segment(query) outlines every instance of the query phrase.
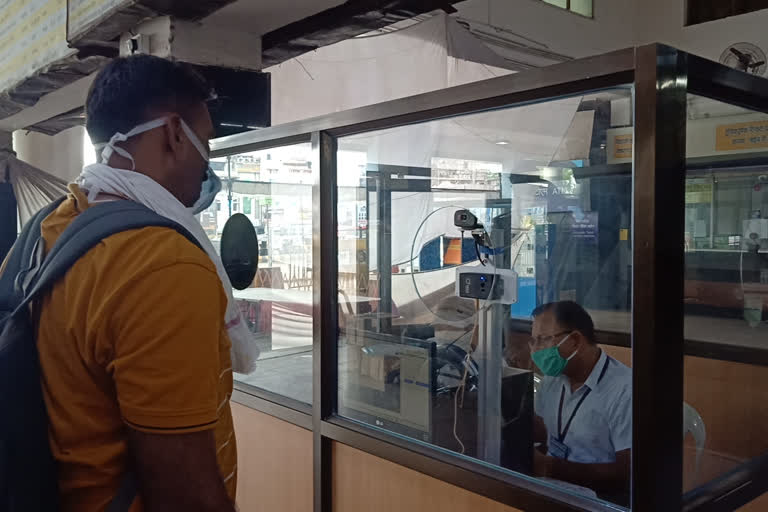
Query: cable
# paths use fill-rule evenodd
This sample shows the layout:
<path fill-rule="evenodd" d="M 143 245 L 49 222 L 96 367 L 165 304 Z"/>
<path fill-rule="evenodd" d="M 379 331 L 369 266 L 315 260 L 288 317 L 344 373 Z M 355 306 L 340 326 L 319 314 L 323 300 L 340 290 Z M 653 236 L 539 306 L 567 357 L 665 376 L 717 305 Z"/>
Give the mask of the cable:
<path fill-rule="evenodd" d="M 494 290 L 496 286 L 496 282 L 500 279 L 500 277 L 497 272 L 498 268 L 494 260 L 492 263 L 494 271 L 492 280 L 490 288 L 488 294 L 489 299 L 485 300 L 485 305 L 477 308 L 476 313 L 476 318 L 480 313 L 488 310 L 494 303 L 492 298 Z M 489 236 L 488 247 L 493 254 L 495 252 L 495 248 Z M 495 261 L 495 255 L 494 258 Z"/>
<path fill-rule="evenodd" d="M 460 451 L 459 453 L 463 455 L 465 452 L 465 447 L 457 433 L 458 413 L 459 404 L 458 403 L 459 394 L 461 391 L 462 397 L 462 403 L 461 407 L 463 408 L 463 399 L 469 368 L 469 360 L 473 351 L 470 346 L 470 351 L 468 351 L 464 359 L 464 372 L 460 383 L 455 392 L 454 401 L 454 412 L 453 433 L 454 437 L 460 446 Z"/>
<path fill-rule="evenodd" d="M 465 331 L 458 337 L 445 346 L 444 349 L 446 349 L 452 346 L 468 334 L 472 333 L 473 329 L 474 331 L 474 325 L 473 328 L 469 330 Z M 475 324 L 476 326 L 476 321 Z"/>
<path fill-rule="evenodd" d="M 419 234 L 429 218 L 439 212 L 446 209 L 468 209 L 455 205 L 447 205 L 438 208 L 429 213 L 422 221 L 415 232 L 412 242 L 410 254 L 410 262 L 415 260 L 414 254 L 416 242 Z M 416 272 L 411 268 L 411 276 L 413 285 L 417 296 L 426 309 L 433 315 L 438 318 L 448 321 L 452 321 L 449 319 L 443 318 L 430 308 L 419 291 L 415 278 Z M 494 277 L 493 281 L 495 282 L 496 276 L 496 270 L 494 266 Z M 493 284 L 492 283 L 491 292 L 493 288 Z"/>
<path fill-rule="evenodd" d="M 744 252 L 743 248 L 740 248 L 740 267 L 739 265 L 740 271 L 740 277 L 742 296 L 742 300 L 745 301 L 745 291 L 744 287 L 743 268 L 743 258 Z"/>
<path fill-rule="evenodd" d="M 448 205 L 436 209 L 425 216 L 415 232 L 412 242 L 409 261 L 412 262 L 417 258 L 414 255 L 416 243 L 419 234 L 429 218 L 440 211 L 451 208 L 460 209 L 468 209 L 455 205 Z M 417 296 L 426 310 L 437 318 L 450 321 L 451 320 L 442 317 L 431 309 L 420 292 L 415 278 L 416 274 L 412 267 L 411 272 L 412 283 Z M 491 287 L 489 291 L 489 297 L 491 297 L 496 285 L 496 281 L 501 277 L 498 274 L 498 268 L 494 261 L 493 266 L 493 277 Z M 478 255 L 478 260 L 483 266 L 487 266 L 480 253 L 479 248 L 477 243 L 475 243 L 476 254 Z M 509 228 L 523 233 L 530 241 L 530 228 L 526 230 L 521 228 Z M 517 249 L 513 262 L 512 269 L 522 250 L 523 243 Z M 509 246 L 502 248 L 505 250 L 514 246 L 521 237 L 517 236 Z M 476 312 L 476 314 L 489 308 L 493 301 L 488 300 L 486 306 Z M 495 253 L 496 249 L 490 239 L 488 245 L 491 253 Z M 427 271 L 419 271 L 419 273 L 424 273 L 444 270 L 444 268 Z M 463 249 L 464 231 L 461 232 L 462 247 Z M 454 265 L 458 267 L 471 263 L 471 262 Z"/>
<path fill-rule="evenodd" d="M 462 409 L 465 388 L 470 366 L 471 358 L 475 348 L 470 341 L 470 345 L 463 361 L 464 369 L 459 386 L 456 389 L 454 399 L 454 414 L 453 433 L 454 437 L 461 447 L 460 453 L 463 455 L 465 452 L 465 446 L 458 435 L 457 430 L 458 410 L 459 406 L 458 402 L 459 392 L 462 392 Z M 479 300 L 475 300 L 475 324 L 470 332 L 474 335 L 474 334 L 478 328 L 478 320 Z M 450 344 L 456 343 L 461 337 Z"/>
<path fill-rule="evenodd" d="M 458 435 L 457 430 L 458 408 L 458 402 L 459 392 L 462 388 L 464 384 L 460 384 L 460 385 L 456 390 L 454 396 L 454 412 L 453 433 L 454 437 L 458 443 L 460 447 L 460 454 L 464 455 L 465 451 L 465 447 L 463 443 Z M 466 376 L 466 368 L 463 376 Z M 462 377 L 462 381 L 464 380 Z"/>
<path fill-rule="evenodd" d="M 486 266 L 486 264 L 483 260 L 482 256 L 481 256 L 479 248 L 479 244 L 475 241 L 474 245 L 476 253 L 478 260 L 483 265 L 481 266 Z"/>

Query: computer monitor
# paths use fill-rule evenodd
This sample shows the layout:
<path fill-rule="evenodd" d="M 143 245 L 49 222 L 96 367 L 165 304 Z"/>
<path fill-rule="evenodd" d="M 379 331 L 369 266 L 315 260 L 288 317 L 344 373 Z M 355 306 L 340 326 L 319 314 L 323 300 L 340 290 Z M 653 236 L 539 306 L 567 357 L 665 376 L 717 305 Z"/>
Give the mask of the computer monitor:
<path fill-rule="evenodd" d="M 479 457 L 480 431 L 479 393 L 483 392 L 476 384 L 468 385 L 461 400 L 455 401 L 458 383 L 438 388 L 438 373 L 445 371 L 445 355 L 439 355 L 436 342 L 363 330 L 345 329 L 346 343 L 339 348 L 339 413 L 343 416 L 455 451 L 462 451 L 457 435 L 462 443 L 464 455 Z M 519 472 L 530 473 L 532 469 L 533 451 L 533 374 L 529 371 L 504 368 L 499 391 L 499 417 L 491 419 L 497 429 L 499 442 L 494 449 L 502 466 Z M 462 374 L 458 368 L 450 372 Z M 486 425 L 489 419 L 483 418 Z"/>
<path fill-rule="evenodd" d="M 436 352 L 436 343 L 412 338 L 395 336 L 369 331 L 357 331 L 353 333 L 348 331 L 348 343 L 340 348 L 339 399 L 339 412 L 344 416 L 427 442 L 432 441 L 432 398 L 434 387 L 433 362 Z"/>

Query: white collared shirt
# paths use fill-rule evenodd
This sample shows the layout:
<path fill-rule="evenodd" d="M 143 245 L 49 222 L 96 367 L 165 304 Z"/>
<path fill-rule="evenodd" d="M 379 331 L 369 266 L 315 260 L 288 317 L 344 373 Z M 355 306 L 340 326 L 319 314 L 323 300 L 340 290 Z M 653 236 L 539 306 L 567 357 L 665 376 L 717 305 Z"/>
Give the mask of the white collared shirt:
<path fill-rule="evenodd" d="M 562 420 L 563 430 L 584 393 L 590 392 L 574 416 L 563 442 L 569 449 L 568 461 L 582 463 L 606 463 L 615 462 L 615 453 L 632 448 L 632 370 L 601 351 L 601 356 L 585 383 L 573 394 L 569 379 L 563 375 L 556 377 L 543 377 L 535 399 L 535 411 L 543 420 L 550 436 L 558 436 L 558 414 L 561 397 L 563 395 Z"/>

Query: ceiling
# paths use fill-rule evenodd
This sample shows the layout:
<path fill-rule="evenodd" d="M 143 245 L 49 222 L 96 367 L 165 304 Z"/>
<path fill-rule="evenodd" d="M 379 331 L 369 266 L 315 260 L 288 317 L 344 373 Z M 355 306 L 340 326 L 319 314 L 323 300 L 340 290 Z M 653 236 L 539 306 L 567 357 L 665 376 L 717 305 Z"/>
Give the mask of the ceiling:
<path fill-rule="evenodd" d="M 305 18 L 330 8 L 343 4 L 346 0 L 239 0 L 222 8 L 206 18 L 203 24 L 211 26 L 224 26 L 230 29 L 245 32 L 261 35 L 291 23 Z"/>
<path fill-rule="evenodd" d="M 449 9 L 454 0 L 239 0 L 226 4 L 230 0 L 206 0 L 209 10 L 216 5 L 227 4 L 203 19 L 204 25 L 249 33 L 263 37 L 263 61 L 265 66 L 278 63 L 320 47 L 439 8 Z M 46 89 L 34 88 L 28 101 L 22 107 L 9 110 L 0 118 L 0 130 L 11 130 L 30 127 L 81 106 L 86 92 L 77 81 L 93 80 L 93 75 L 81 74 L 64 83 L 48 84 L 49 72 L 44 70 L 40 77 L 32 76 L 14 89 L 14 95 L 27 90 L 30 81 L 41 80 L 50 86 Z M 79 56 L 95 55 L 92 59 L 105 59 L 117 55 L 114 38 L 136 22 L 134 11 L 119 13 L 82 35 L 82 40 L 73 43 L 81 52 Z M 167 0 L 137 0 L 141 5 L 159 12 L 173 14 Z M 60 101 L 59 96 L 65 96 L 68 101 Z M 43 101 L 50 95 L 52 101 Z"/>

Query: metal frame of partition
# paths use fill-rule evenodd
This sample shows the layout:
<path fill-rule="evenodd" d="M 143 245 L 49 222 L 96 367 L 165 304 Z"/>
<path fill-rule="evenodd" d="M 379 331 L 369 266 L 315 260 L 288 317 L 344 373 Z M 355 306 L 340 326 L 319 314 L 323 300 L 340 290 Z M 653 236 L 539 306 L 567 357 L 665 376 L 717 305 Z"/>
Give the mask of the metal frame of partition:
<path fill-rule="evenodd" d="M 721 486 L 710 499 L 684 502 L 682 491 L 682 447 L 683 356 L 691 348 L 684 342 L 683 291 L 686 96 L 689 92 L 768 112 L 767 82 L 661 45 L 648 45 L 475 83 L 212 141 L 214 157 L 311 141 L 315 176 L 313 187 L 313 407 L 238 383 L 234 400 L 314 432 L 314 511 L 332 511 L 332 442 L 339 442 L 522 510 L 618 510 L 601 504 L 457 455 L 337 416 L 337 206 L 336 153 L 338 137 L 486 110 L 515 106 L 630 84 L 635 86 L 635 157 L 633 205 L 633 295 L 631 341 L 634 364 L 633 385 L 632 509 L 637 511 L 726 510 L 713 504 L 726 493 L 729 507 L 747 502 L 756 495 L 755 482 Z M 617 345 L 626 345 L 626 335 L 616 334 Z M 680 230 L 665 229 L 671 220 L 682 226 Z"/>

